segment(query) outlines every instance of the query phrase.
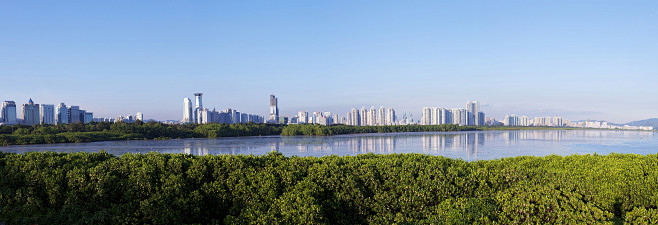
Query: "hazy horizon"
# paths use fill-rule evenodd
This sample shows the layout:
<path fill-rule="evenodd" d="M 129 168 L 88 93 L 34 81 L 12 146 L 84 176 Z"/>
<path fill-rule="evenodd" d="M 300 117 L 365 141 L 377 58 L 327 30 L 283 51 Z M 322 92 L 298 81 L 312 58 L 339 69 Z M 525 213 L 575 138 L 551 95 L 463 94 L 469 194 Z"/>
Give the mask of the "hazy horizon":
<path fill-rule="evenodd" d="M 413 113 L 415 121 L 419 120 L 422 107 L 464 108 L 469 100 L 479 101 L 486 116 L 501 119 L 507 114 L 534 116 L 559 116 L 572 120 L 593 119 L 621 123 L 658 117 L 658 65 L 658 1 L 561 1 L 539 2 L 513 1 L 495 2 L 479 1 L 441 2 L 430 1 L 408 2 L 385 1 L 369 2 L 338 1 L 322 2 L 295 1 L 205 2 L 118 1 L 106 2 L 4 2 L 0 12 L 0 79 L 2 83 L 0 101 L 13 100 L 18 105 L 26 103 L 30 97 L 38 104 L 57 104 L 61 102 L 94 112 L 94 117 L 113 117 L 143 112 L 146 119 L 182 120 L 183 98 L 192 98 L 195 92 L 204 92 L 204 107 L 221 109 L 232 108 L 247 113 L 268 115 L 270 93 L 278 96 L 281 115 L 294 115 L 298 111 L 330 111 L 344 116 L 350 108 L 393 107 L 400 116 L 404 110 Z M 19 105 L 16 114 L 22 115 Z"/>

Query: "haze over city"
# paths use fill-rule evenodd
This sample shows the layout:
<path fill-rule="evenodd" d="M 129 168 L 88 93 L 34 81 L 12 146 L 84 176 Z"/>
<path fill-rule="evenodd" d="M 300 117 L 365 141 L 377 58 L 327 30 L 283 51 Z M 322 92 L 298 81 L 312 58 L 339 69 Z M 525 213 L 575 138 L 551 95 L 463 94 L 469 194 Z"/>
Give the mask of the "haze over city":
<path fill-rule="evenodd" d="M 102 2 L 40 2 L 19 1 L 4 3 L 0 10 L 0 75 L 2 82 L 0 101 L 11 100 L 23 105 L 30 98 L 39 103 L 79 105 L 101 118 L 143 112 L 147 119 L 181 120 L 182 98 L 192 98 L 195 92 L 204 92 L 204 106 L 217 109 L 236 108 L 243 112 L 268 115 L 268 95 L 278 96 L 281 115 L 293 115 L 301 110 L 331 111 L 344 115 L 352 108 L 367 106 L 383 106 L 413 113 L 415 121 L 420 119 L 422 107 L 463 107 L 466 100 L 478 100 L 488 116 L 502 119 L 509 113 L 531 116 L 560 116 L 575 120 L 594 119 L 623 123 L 635 120 L 658 117 L 658 65 L 658 1 L 553 1 L 544 3 L 519 1 L 409 2 L 379 1 L 375 4 L 349 1 L 313 2 L 300 1 L 200 2 L 122 1 Z"/>

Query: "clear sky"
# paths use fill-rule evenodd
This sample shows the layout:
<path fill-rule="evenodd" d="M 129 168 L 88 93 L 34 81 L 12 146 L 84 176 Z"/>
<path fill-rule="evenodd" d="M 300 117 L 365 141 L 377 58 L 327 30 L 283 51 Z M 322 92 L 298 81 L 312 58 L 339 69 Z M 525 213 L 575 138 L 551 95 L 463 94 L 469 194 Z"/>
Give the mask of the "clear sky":
<path fill-rule="evenodd" d="M 244 112 L 264 115 L 268 113 L 269 93 L 278 96 L 281 113 L 289 116 L 299 110 L 336 112 L 344 115 L 351 107 L 392 106 L 399 112 L 406 110 L 414 113 L 414 119 L 419 119 L 422 106 L 436 106 L 449 108 L 464 107 L 467 100 L 480 100 L 486 114 L 501 119 L 508 113 L 531 116 L 562 116 L 572 120 L 593 119 L 621 122 L 658 117 L 658 1 L 525 1 L 233 1 L 87 1 L 0 1 L 0 100 L 14 100 L 21 105 L 31 97 L 38 103 L 78 105 L 95 113 L 95 117 L 112 117 L 143 112 L 146 119 L 182 119 L 183 97 L 193 98 L 193 92 L 204 92 L 204 106 L 217 109 L 234 108 Z"/>

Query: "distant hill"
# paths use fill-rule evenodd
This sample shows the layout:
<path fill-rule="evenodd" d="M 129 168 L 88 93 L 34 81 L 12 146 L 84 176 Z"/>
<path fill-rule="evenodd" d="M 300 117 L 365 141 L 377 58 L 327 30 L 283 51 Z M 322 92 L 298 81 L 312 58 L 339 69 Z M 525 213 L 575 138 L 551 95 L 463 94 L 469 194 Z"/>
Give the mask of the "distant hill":
<path fill-rule="evenodd" d="M 635 121 L 627 123 L 624 125 L 639 126 L 650 126 L 655 128 L 653 129 L 658 129 L 658 118 L 650 118 L 652 119 L 647 119 L 643 120 Z"/>

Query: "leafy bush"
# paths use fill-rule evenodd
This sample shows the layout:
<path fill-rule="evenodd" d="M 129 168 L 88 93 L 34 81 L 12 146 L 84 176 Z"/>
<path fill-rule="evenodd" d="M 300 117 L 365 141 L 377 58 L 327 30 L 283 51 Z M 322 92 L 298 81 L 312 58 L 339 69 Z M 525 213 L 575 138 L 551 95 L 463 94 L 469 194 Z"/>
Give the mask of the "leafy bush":
<path fill-rule="evenodd" d="M 116 157 L 106 153 L 72 153 L 32 152 L 18 155 L 0 152 L 0 220 L 13 224 L 291 224 L 579 224 L 610 224 L 623 220 L 632 224 L 658 224 L 658 155 L 643 156 L 628 154 L 521 157 L 471 162 L 437 156 L 410 154 L 309 157 L 286 157 L 276 152 L 263 156 L 227 155 L 196 156 L 183 154 L 128 154 Z"/>

